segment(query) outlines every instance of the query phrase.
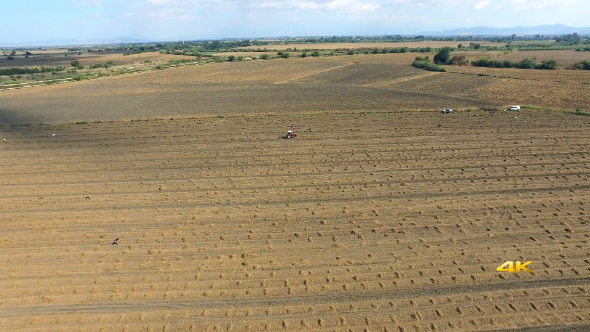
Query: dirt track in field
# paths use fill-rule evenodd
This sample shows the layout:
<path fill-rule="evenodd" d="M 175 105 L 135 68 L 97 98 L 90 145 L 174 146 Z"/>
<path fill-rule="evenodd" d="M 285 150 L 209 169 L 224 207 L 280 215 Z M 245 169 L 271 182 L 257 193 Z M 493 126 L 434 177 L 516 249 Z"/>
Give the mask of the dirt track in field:
<path fill-rule="evenodd" d="M 590 218 L 587 211 L 590 194 L 590 117 L 543 112 L 394 112 L 299 112 L 253 116 L 199 117 L 155 120 L 1 127 L 0 153 L 2 157 L 0 211 L 0 290 L 0 329 L 36 331 L 93 330 L 274 331 L 316 330 L 343 331 L 491 331 L 514 328 L 544 327 L 547 332 L 563 328 L 587 328 L 590 323 Z M 495 269 L 506 261 L 529 261 L 534 274 L 499 272 Z M 277 138 L 293 123 L 300 137 L 292 141 Z M 115 237 L 121 239 L 118 246 L 110 245 Z"/>

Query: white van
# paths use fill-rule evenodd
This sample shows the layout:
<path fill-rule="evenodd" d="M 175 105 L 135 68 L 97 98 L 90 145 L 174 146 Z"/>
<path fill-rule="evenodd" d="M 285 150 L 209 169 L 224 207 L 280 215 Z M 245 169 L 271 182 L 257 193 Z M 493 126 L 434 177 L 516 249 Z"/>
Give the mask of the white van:
<path fill-rule="evenodd" d="M 510 106 L 509 109 L 511 111 L 520 111 L 520 106 L 516 105 L 518 106 Z"/>

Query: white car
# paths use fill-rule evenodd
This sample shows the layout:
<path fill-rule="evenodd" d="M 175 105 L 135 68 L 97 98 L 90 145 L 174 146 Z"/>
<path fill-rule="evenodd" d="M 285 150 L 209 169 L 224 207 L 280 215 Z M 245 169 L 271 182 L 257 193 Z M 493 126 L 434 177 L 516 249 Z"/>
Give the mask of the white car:
<path fill-rule="evenodd" d="M 448 108 L 441 111 L 443 113 L 452 113 L 452 109 Z"/>
<path fill-rule="evenodd" d="M 511 111 L 520 111 L 520 106 L 516 105 L 517 106 L 510 106 L 509 109 Z"/>

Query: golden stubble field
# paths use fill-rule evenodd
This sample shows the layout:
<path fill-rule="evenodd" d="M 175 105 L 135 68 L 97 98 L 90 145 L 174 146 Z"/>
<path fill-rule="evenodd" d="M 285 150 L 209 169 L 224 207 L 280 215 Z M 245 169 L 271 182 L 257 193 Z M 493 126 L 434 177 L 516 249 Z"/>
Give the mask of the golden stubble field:
<path fill-rule="evenodd" d="M 547 112 L 457 112 L 449 115 L 436 112 L 299 112 L 253 116 L 199 117 L 155 120 L 0 127 L 5 142 L 1 142 L 0 199 L 0 329 L 15 331 L 256 331 L 484 331 L 524 327 L 587 328 L 590 323 L 590 220 L 588 208 L 590 193 L 590 117 Z M 534 274 L 495 271 L 505 261 L 529 261 Z M 278 139 L 293 123 L 300 136 L 294 140 Z"/>

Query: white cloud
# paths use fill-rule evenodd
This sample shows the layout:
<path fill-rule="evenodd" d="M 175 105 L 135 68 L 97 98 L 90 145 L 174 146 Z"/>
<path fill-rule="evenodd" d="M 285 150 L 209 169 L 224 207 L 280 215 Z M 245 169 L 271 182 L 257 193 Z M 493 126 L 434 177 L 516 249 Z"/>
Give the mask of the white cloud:
<path fill-rule="evenodd" d="M 493 0 L 495 1 L 487 0 L 386 0 L 379 2 L 382 7 L 398 7 L 403 5 L 405 6 L 425 8 L 436 6 L 442 6 L 446 7 L 453 6 L 468 7 L 473 6 L 474 9 L 482 9 L 490 5 L 498 8 L 505 7 L 511 7 L 515 9 L 540 9 L 549 7 L 568 6 L 579 3 L 585 0 Z"/>
<path fill-rule="evenodd" d="M 373 11 L 379 8 L 379 4 L 374 1 L 343 0 L 321 1 L 304 1 L 282 0 L 276 0 L 274 1 L 250 1 L 249 7 L 254 8 L 271 9 L 284 10 L 317 10 L 340 11 L 340 10 L 356 12 L 361 11 Z"/>
<path fill-rule="evenodd" d="M 240 0 L 75 0 L 79 4 L 100 3 L 111 8 L 124 8 L 125 12 L 113 17 L 113 25 L 125 26 L 121 30 L 128 29 L 147 39 L 180 39 L 180 35 L 190 38 L 211 38 L 292 35 L 334 35 L 418 33 L 440 29 L 440 21 L 445 20 L 445 29 L 475 26 L 486 26 L 505 27 L 514 26 L 515 19 L 506 19 L 506 17 L 517 18 L 518 24 L 527 26 L 560 23 L 575 25 L 574 21 L 569 19 L 574 8 L 588 8 L 587 0 Z M 101 13 L 111 13 L 104 9 Z M 447 17 L 462 18 L 457 20 Z"/>
<path fill-rule="evenodd" d="M 506 1 L 501 1 L 507 4 L 515 9 L 519 10 L 540 9 L 548 8 L 553 7 L 558 7 L 571 6 L 575 4 L 581 2 L 578 0 L 510 0 Z"/>
<path fill-rule="evenodd" d="M 479 2 L 474 5 L 474 9 L 479 10 L 480 10 L 486 7 L 490 4 L 490 1 L 488 0 L 484 0 Z"/>
<path fill-rule="evenodd" d="M 215 9 L 220 11 L 235 10 L 245 11 L 263 9 L 267 10 L 290 11 L 298 10 L 307 11 L 326 11 L 371 12 L 379 10 L 429 9 L 438 8 L 444 11 L 455 9 L 464 10 L 468 8 L 479 10 L 490 7 L 499 8 L 510 8 L 519 10 L 540 9 L 551 7 L 566 6 L 578 3 L 583 0 L 463 0 L 341 0 L 211 0 L 137 0 L 136 4 L 147 8 L 180 11 L 193 10 L 198 8 L 205 9 Z M 73 3 L 83 4 L 92 3 L 100 3 L 102 0 L 78 0 Z"/>
<path fill-rule="evenodd" d="M 81 7 L 92 6 L 98 6 L 102 5 L 102 0 L 87 0 L 85 1 L 71 1 L 71 4 L 75 6 Z"/>

